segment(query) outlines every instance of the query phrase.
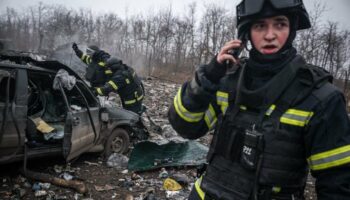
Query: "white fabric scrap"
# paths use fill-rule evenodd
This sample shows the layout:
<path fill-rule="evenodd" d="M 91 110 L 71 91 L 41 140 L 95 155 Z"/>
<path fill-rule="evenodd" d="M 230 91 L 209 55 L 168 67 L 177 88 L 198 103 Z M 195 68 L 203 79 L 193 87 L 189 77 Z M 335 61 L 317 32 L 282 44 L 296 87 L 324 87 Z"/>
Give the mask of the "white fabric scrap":
<path fill-rule="evenodd" d="M 54 79 L 53 86 L 53 87 L 55 90 L 59 90 L 59 83 L 60 81 L 61 85 L 69 90 L 71 90 L 74 86 L 76 83 L 76 78 L 73 76 L 69 75 L 69 74 L 66 70 L 62 69 L 60 69 L 57 73 Z"/>

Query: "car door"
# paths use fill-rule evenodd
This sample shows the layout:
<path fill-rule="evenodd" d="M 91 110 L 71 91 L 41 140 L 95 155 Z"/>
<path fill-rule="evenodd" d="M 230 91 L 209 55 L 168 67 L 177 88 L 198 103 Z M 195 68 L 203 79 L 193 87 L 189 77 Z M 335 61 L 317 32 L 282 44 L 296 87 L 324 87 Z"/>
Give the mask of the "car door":
<path fill-rule="evenodd" d="M 87 151 L 95 145 L 98 140 L 100 133 L 99 105 L 97 101 L 83 82 L 78 81 L 74 87 L 71 91 L 64 90 L 63 87 L 61 90 L 65 99 L 68 110 L 66 118 L 65 129 L 65 134 L 63 144 L 63 154 L 66 160 L 68 161 L 74 158 Z"/>
<path fill-rule="evenodd" d="M 25 69 L 13 68 L 3 68 L 2 69 L 0 65 L 0 163 L 5 162 L 10 162 L 22 149 L 24 145 L 27 116 L 27 82 L 28 84 L 27 74 Z"/>

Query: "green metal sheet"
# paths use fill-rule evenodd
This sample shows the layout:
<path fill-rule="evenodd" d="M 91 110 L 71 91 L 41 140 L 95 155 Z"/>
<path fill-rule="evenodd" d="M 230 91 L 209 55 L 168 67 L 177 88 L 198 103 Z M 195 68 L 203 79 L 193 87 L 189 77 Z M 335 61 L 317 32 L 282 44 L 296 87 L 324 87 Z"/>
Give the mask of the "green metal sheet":
<path fill-rule="evenodd" d="M 195 141 L 188 141 L 181 143 L 170 142 L 166 144 L 158 145 L 157 143 L 146 141 L 136 144 L 132 152 L 131 153 L 128 165 L 128 169 L 132 171 L 142 171 L 154 169 L 163 167 L 178 166 L 197 166 L 202 164 L 206 162 L 206 156 L 209 148 Z"/>

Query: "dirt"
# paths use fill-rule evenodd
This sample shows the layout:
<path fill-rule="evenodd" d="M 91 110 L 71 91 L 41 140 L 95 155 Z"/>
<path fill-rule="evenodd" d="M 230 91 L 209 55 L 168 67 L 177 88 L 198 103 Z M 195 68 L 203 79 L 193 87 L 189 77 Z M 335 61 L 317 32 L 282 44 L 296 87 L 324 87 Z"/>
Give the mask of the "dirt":
<path fill-rule="evenodd" d="M 189 184 L 182 184 L 183 189 L 179 193 L 166 191 L 163 186 L 164 181 L 166 177 L 161 169 L 151 171 L 136 173 L 120 169 L 112 168 L 107 166 L 100 154 L 84 154 L 69 164 L 64 163 L 63 158 L 55 158 L 35 160 L 31 160 L 28 164 L 28 168 L 35 171 L 50 174 L 56 178 L 63 175 L 70 176 L 85 183 L 88 189 L 87 193 L 82 195 L 71 189 L 50 185 L 49 188 L 43 189 L 47 194 L 40 197 L 36 197 L 32 186 L 39 183 L 27 179 L 20 174 L 18 170 L 22 167 L 21 163 L 0 166 L 0 199 L 44 199 L 48 200 L 55 199 L 83 199 L 87 200 L 108 199 L 126 199 L 130 200 L 135 199 L 141 200 L 146 199 L 151 200 L 158 199 L 186 199 L 190 191 L 192 185 L 196 178 L 196 168 L 183 167 L 179 168 L 165 168 L 166 174 L 171 177 L 175 174 L 180 174 L 188 179 Z M 168 125 L 167 116 L 167 111 L 180 84 L 152 79 L 144 81 L 146 92 L 146 96 L 145 103 L 151 116 L 159 125 L 164 126 Z M 310 176 L 305 193 L 306 199 L 316 199 L 314 188 L 314 181 Z M 199 140 L 202 143 L 207 145 L 211 141 L 211 136 L 209 135 Z"/>

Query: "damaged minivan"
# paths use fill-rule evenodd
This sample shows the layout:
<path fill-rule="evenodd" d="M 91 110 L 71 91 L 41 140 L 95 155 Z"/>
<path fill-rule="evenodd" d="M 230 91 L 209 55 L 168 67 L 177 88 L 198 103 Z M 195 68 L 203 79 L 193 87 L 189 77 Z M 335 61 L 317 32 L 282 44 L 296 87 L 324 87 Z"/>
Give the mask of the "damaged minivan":
<path fill-rule="evenodd" d="M 28 54 L 12 52 L 0 52 L 0 163 L 7 163 L 23 159 L 55 155 L 62 155 L 65 160 L 69 161 L 86 152 L 103 152 L 106 157 L 114 152 L 119 153 L 127 153 L 130 141 L 146 139 L 148 134 L 141 121 L 139 115 L 117 107 L 102 107 L 98 99 L 93 93 L 86 82 L 74 71 L 67 66 L 57 61 L 39 61 Z M 58 76 L 59 72 L 64 72 L 65 76 Z"/>

